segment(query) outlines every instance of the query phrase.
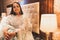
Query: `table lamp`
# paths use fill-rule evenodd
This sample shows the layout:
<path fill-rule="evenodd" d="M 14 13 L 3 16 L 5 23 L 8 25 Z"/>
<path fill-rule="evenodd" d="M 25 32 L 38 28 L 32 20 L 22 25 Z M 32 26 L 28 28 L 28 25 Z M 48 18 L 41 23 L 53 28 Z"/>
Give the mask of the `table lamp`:
<path fill-rule="evenodd" d="M 42 14 L 41 17 L 40 30 L 46 33 L 47 35 L 47 40 L 48 40 L 48 36 L 50 32 L 54 32 L 57 28 L 57 23 L 56 14 Z"/>

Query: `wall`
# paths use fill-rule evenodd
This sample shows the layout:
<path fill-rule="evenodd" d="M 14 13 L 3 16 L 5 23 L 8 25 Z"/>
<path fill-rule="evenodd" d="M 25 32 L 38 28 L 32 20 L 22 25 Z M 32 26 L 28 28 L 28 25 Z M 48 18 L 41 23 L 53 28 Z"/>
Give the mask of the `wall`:
<path fill-rule="evenodd" d="M 3 8 L 5 13 L 6 11 L 6 6 L 13 3 L 14 2 L 18 1 L 16 0 L 11 1 L 13 0 L 3 0 Z"/>
<path fill-rule="evenodd" d="M 22 5 L 32 3 L 36 2 L 40 2 L 41 6 L 40 4 L 41 7 L 40 8 L 41 12 L 40 10 L 41 14 L 52 13 L 54 13 L 53 9 L 54 10 L 53 8 L 54 4 L 54 0 L 21 0 L 23 1 L 19 3 Z M 4 4 L 4 12 L 6 10 L 6 6 L 16 1 L 19 1 L 17 0 L 12 0 L 14 1 L 10 0 L 3 0 Z"/>
<path fill-rule="evenodd" d="M 54 4 L 54 0 L 40 0 L 41 4 L 41 13 L 44 14 L 49 14 L 54 13 L 53 8 Z"/>
<path fill-rule="evenodd" d="M 60 0 L 55 0 L 54 3 L 54 12 L 57 16 L 57 18 L 58 28 L 60 28 Z"/>
<path fill-rule="evenodd" d="M 3 0 L 0 0 L 0 15 L 1 17 L 1 13 L 3 12 Z"/>

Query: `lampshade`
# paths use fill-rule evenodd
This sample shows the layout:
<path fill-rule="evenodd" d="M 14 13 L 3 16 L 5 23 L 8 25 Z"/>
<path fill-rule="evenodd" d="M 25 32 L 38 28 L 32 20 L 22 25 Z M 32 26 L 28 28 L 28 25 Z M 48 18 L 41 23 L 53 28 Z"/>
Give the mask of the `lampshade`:
<path fill-rule="evenodd" d="M 40 30 L 42 30 L 44 32 L 52 32 L 56 30 L 57 28 L 57 23 L 56 14 L 42 14 L 41 17 Z"/>

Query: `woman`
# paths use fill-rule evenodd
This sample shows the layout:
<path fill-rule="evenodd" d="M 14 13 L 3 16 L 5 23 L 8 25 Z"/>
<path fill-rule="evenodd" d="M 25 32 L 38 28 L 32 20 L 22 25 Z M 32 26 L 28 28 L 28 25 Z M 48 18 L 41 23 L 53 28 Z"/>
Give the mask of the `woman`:
<path fill-rule="evenodd" d="M 27 21 L 31 19 L 27 19 L 27 18 L 23 16 L 23 14 L 20 4 L 18 2 L 14 2 L 12 6 L 12 9 L 10 14 L 12 14 L 6 17 L 4 17 L 6 18 L 1 21 L 1 24 L 3 28 L 2 27 L 3 31 L 4 37 L 6 40 L 10 40 L 11 38 L 15 37 L 16 33 L 17 35 L 17 40 L 34 40 L 32 34 L 32 26 L 30 22 L 31 21 Z M 14 29 L 13 30 L 11 33 L 10 29 Z"/>

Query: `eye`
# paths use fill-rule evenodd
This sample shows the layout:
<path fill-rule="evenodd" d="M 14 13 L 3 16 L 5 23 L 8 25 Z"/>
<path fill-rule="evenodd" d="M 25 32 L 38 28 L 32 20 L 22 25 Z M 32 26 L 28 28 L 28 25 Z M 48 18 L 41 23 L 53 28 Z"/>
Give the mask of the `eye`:
<path fill-rule="evenodd" d="M 17 7 L 19 7 L 18 5 Z"/>

